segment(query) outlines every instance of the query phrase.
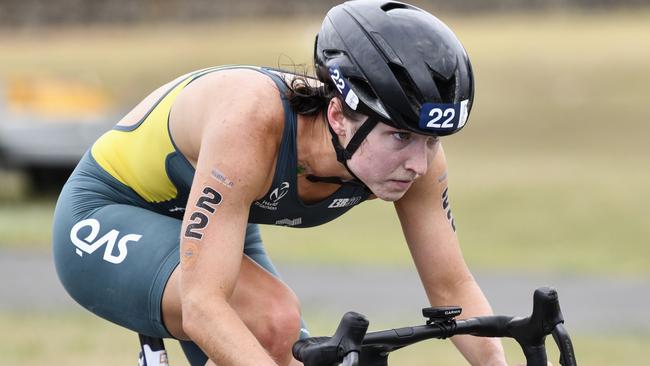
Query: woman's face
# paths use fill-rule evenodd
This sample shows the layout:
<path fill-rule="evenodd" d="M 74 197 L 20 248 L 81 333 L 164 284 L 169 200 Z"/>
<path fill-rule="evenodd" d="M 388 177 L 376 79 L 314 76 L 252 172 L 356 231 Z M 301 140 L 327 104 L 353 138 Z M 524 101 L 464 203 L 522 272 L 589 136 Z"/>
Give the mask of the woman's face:
<path fill-rule="evenodd" d="M 415 180 L 426 174 L 438 147 L 438 138 L 429 136 L 421 135 L 392 127 L 383 123 L 378 123 L 366 138 L 348 162 L 349 169 L 362 181 L 367 185 L 378 198 L 387 201 L 395 201 L 401 198 L 411 186 Z M 352 134 L 348 134 L 345 143 L 349 142 Z M 358 122 L 349 122 L 355 124 L 359 127 Z"/>

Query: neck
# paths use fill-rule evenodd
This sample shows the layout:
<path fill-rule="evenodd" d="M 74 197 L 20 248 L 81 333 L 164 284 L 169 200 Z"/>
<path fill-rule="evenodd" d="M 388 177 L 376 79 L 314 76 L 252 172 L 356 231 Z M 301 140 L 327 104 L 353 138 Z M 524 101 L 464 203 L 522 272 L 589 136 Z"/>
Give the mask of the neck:
<path fill-rule="evenodd" d="M 336 154 L 331 141 L 331 135 L 327 127 L 325 118 L 322 114 L 315 117 L 298 115 L 297 142 L 298 163 L 300 175 L 313 175 L 321 177 L 339 177 L 344 180 L 350 180 L 352 177 L 344 166 L 336 160 Z"/>

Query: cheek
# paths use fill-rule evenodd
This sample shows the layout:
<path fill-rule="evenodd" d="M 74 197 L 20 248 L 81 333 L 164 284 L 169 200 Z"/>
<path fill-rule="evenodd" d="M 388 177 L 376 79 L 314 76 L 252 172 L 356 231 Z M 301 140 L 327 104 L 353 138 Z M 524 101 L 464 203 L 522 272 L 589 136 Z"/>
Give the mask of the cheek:
<path fill-rule="evenodd" d="M 359 155 L 355 154 L 350 162 L 355 169 L 354 170 L 359 177 L 368 182 L 373 182 L 380 181 L 384 179 L 397 169 L 399 163 L 394 154 L 390 154 L 383 151 L 376 151 L 372 153 L 367 150 L 359 151 Z"/>

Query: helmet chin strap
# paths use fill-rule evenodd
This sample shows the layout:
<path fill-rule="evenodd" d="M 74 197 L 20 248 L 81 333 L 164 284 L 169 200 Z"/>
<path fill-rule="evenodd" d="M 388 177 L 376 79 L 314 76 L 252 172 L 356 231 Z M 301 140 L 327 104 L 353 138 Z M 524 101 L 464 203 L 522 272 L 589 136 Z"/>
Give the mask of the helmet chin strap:
<path fill-rule="evenodd" d="M 345 148 L 340 143 L 337 135 L 327 120 L 326 122 L 331 135 L 331 140 L 336 153 L 337 160 L 345 167 L 355 180 L 345 182 L 339 177 L 321 177 L 310 175 L 306 177 L 309 181 L 316 182 L 322 182 L 340 184 L 348 184 L 350 183 L 360 185 L 370 192 L 372 191 L 352 172 L 347 163 L 354 153 L 359 147 L 363 141 L 377 124 L 380 121 L 376 117 L 370 116 L 355 133 L 350 141 Z"/>

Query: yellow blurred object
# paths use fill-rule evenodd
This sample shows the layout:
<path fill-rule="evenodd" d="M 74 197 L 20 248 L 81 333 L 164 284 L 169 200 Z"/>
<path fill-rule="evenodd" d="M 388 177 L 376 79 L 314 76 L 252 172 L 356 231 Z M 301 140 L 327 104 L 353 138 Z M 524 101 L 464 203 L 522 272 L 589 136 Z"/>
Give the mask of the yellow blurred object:
<path fill-rule="evenodd" d="M 55 119 L 67 119 L 71 118 L 80 119 L 97 117 L 106 113 L 112 105 L 112 101 L 108 93 L 97 87 L 75 80 L 53 79 L 22 77 L 16 77 L 8 81 L 6 89 L 6 95 L 8 110 L 13 113 L 30 114 Z"/>

